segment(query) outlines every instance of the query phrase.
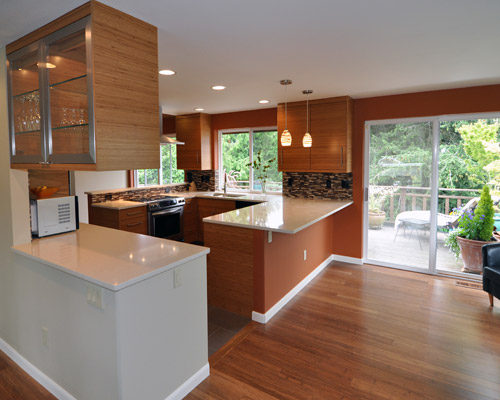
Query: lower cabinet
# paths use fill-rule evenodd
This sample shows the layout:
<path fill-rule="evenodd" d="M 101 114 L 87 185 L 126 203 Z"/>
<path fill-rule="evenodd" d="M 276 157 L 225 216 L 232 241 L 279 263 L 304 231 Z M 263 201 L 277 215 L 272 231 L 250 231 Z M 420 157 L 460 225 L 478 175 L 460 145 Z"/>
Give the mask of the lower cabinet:
<path fill-rule="evenodd" d="M 203 218 L 210 216 L 219 214 L 234 210 L 236 209 L 236 203 L 234 200 L 216 199 L 202 199 L 197 199 L 198 203 L 198 241 L 204 241 L 204 227 Z"/>
<path fill-rule="evenodd" d="M 187 243 L 192 243 L 198 240 L 198 227 L 197 198 L 186 198 L 184 208 L 184 241 Z"/>
<path fill-rule="evenodd" d="M 118 229 L 135 233 L 143 234 L 147 234 L 148 230 L 147 213 L 145 204 L 137 207 L 118 210 L 119 209 L 113 209 L 93 206 L 92 212 L 89 216 L 89 223 L 101 226 Z"/>

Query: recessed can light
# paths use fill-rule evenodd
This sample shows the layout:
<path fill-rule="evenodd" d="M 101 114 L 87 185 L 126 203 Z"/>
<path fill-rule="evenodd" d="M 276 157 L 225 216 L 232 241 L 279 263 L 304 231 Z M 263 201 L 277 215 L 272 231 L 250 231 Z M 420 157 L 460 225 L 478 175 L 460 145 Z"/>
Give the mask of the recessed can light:
<path fill-rule="evenodd" d="M 159 73 L 163 75 L 173 75 L 177 73 L 175 71 L 166 69 L 167 70 L 160 70 Z"/>
<path fill-rule="evenodd" d="M 266 104 L 270 102 L 269 100 L 263 99 L 264 100 L 259 100 L 259 103 L 262 104 Z"/>
<path fill-rule="evenodd" d="M 203 111 L 206 109 L 202 108 L 196 108 L 193 110 L 198 111 Z"/>
<path fill-rule="evenodd" d="M 221 85 L 217 85 L 210 87 L 214 90 L 222 90 L 226 89 L 226 87 Z"/>

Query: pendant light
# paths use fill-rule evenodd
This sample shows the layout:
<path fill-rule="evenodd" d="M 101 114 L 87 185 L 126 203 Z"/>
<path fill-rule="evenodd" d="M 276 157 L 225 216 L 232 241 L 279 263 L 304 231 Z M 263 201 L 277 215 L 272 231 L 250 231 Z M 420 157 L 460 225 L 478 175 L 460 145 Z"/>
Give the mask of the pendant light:
<path fill-rule="evenodd" d="M 311 90 L 303 90 L 303 94 L 307 95 L 306 100 L 306 132 L 303 137 L 302 143 L 304 148 L 305 147 L 312 147 L 312 138 L 309 132 L 309 113 L 308 100 L 309 94 L 313 93 L 313 91 Z"/>
<path fill-rule="evenodd" d="M 282 147 L 291 146 L 292 141 L 292 137 L 290 133 L 287 129 L 287 96 L 286 98 L 287 90 L 287 86 L 293 83 L 290 79 L 280 80 L 280 84 L 285 86 L 285 128 L 282 133 L 281 136 L 281 143 Z"/>

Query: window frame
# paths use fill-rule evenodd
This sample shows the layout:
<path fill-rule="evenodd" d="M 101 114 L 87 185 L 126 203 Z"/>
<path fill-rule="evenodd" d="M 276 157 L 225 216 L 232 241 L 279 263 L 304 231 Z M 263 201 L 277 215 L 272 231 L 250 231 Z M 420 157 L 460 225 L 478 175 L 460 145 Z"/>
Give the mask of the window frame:
<path fill-rule="evenodd" d="M 134 187 L 150 187 L 164 185 L 175 185 L 185 183 L 185 182 L 180 183 L 176 183 L 172 182 L 173 171 L 172 162 L 172 146 L 174 146 L 177 144 L 161 144 L 159 150 L 160 164 L 160 168 L 155 170 L 159 171 L 158 172 L 158 184 L 154 184 L 150 185 L 147 184 L 147 174 L 144 175 L 145 181 L 145 185 L 139 185 L 138 178 L 138 170 L 147 170 L 145 169 L 134 170 L 133 178 L 134 182 Z M 170 182 L 166 183 L 163 182 L 163 173 L 164 167 L 162 164 L 162 146 L 170 146 L 168 151 L 170 156 L 169 159 L 170 178 Z"/>
<path fill-rule="evenodd" d="M 249 127 L 225 129 L 218 130 L 218 170 L 220 179 L 219 180 L 217 190 L 222 190 L 224 185 L 223 172 L 222 140 L 224 134 L 249 133 L 249 163 L 253 163 L 253 136 L 254 132 L 261 132 L 276 131 L 279 135 L 277 126 L 262 126 L 260 127 Z M 250 165 L 249 178 L 249 190 L 228 188 L 226 190 L 232 192 L 253 193 L 260 193 L 262 192 L 254 189 L 254 176 L 253 165 Z M 269 191 L 268 189 L 267 193 L 276 194 L 281 194 L 283 191 Z M 279 157 L 277 153 L 275 157 Z"/>

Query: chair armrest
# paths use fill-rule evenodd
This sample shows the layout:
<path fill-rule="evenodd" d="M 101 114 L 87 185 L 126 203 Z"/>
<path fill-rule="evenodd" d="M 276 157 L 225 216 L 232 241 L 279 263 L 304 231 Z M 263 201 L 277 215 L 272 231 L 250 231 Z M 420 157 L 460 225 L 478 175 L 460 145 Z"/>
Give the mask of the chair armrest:
<path fill-rule="evenodd" d="M 500 269 L 500 242 L 499 243 L 485 244 L 482 248 L 483 267 L 487 266 L 496 269 Z"/>

